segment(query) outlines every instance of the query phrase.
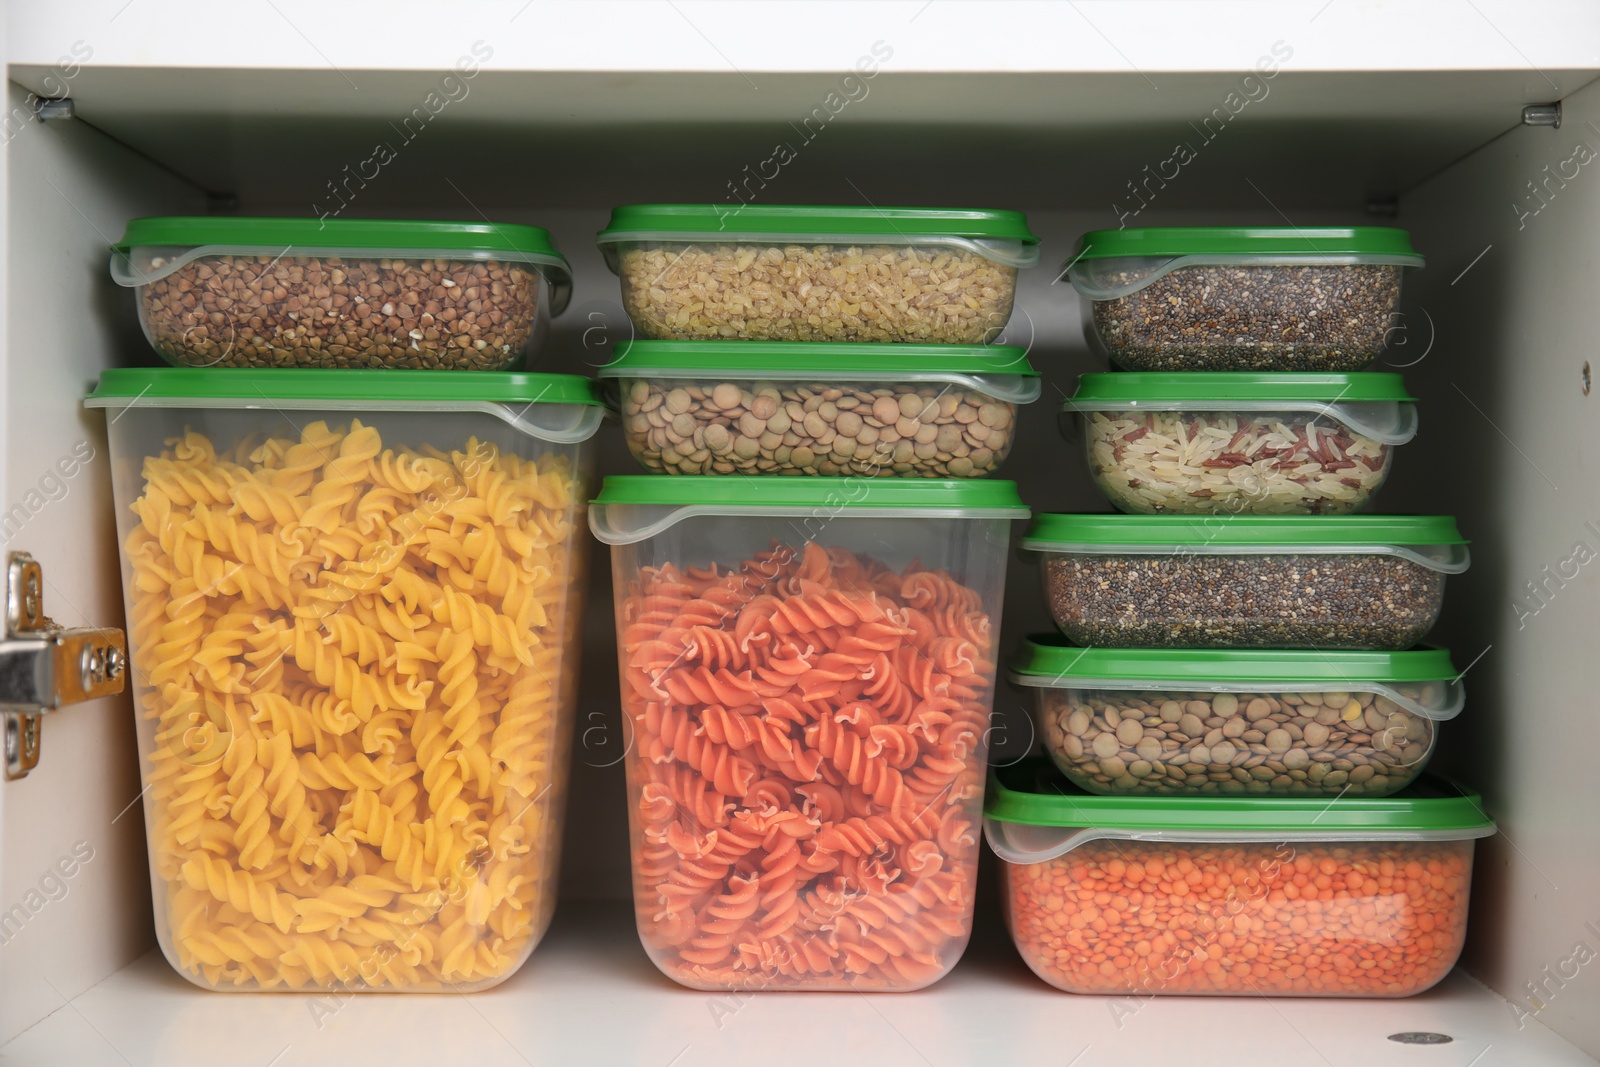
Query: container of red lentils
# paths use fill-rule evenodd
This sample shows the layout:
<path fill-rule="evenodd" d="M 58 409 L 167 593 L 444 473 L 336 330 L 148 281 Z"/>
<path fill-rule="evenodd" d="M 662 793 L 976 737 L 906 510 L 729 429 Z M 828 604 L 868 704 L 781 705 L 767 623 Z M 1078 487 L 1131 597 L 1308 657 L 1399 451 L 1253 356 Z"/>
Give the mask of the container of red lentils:
<path fill-rule="evenodd" d="M 1008 928 L 1022 957 L 1040 978 L 1064 992 L 1102 995 L 1240 995 L 1397 998 L 1418 994 L 1439 982 L 1457 961 L 1465 937 L 1474 841 L 1496 832 L 1477 796 L 1440 777 L 1425 775 L 1403 793 L 1384 798 L 1220 797 L 1164 798 L 1090 795 L 1079 791 L 1046 762 L 1031 760 L 994 772 L 986 805 L 986 837 L 1003 864 L 1002 880 Z"/>

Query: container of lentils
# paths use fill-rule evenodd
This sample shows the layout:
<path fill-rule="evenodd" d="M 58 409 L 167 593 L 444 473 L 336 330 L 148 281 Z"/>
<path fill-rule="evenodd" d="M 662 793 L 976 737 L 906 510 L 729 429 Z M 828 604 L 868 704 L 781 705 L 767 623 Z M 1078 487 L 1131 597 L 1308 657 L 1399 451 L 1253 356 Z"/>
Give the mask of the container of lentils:
<path fill-rule="evenodd" d="M 215 217 L 154 217 L 131 220 L 113 252 L 110 269 L 116 283 L 134 289 L 144 334 L 160 356 L 175 366 L 501 370 L 520 366 L 542 345 L 550 317 L 564 309 L 571 293 L 570 269 L 543 228 L 496 223 Z"/>
<path fill-rule="evenodd" d="M 1118 366 L 1131 370 L 1244 371 L 1356 371 L 1378 358 L 1396 321 L 1403 270 L 1424 266 L 1403 229 L 1368 227 L 1258 228 L 1253 227 L 1180 227 L 1091 231 L 1082 237 L 1068 273 L 1084 307 L 1086 336 Z"/>
<path fill-rule="evenodd" d="M 1045 749 L 1065 775 L 1089 792 L 1109 794 L 1387 795 L 1407 785 L 1424 768 L 1435 746 L 1437 723 L 1459 714 L 1465 694 L 1447 651 L 1431 648 L 1397 652 L 1245 650 L 1177 650 L 1077 648 L 1052 635 L 1028 639 L 1011 665 L 1010 681 L 1035 691 L 1037 727 Z"/>
<path fill-rule="evenodd" d="M 1074 644 L 1100 647 L 1403 650 L 1422 640 L 1438 619 L 1447 575 L 1462 573 L 1470 563 L 1467 545 L 1452 518 L 1439 516 L 1067 515 L 1040 515 L 1020 544 L 1041 559 L 1046 600 L 1058 628 Z"/>
<path fill-rule="evenodd" d="M 639 336 L 648 339 L 980 344 L 996 339 L 1011 316 L 1018 270 L 1038 263 L 1038 241 L 1020 212 L 996 210 L 733 204 L 655 204 L 618 207 L 597 240 L 612 270 L 621 278 L 623 304 Z"/>
<path fill-rule="evenodd" d="M 834 344 L 799 342 L 698 342 L 636 341 L 619 345 L 613 362 L 597 373 L 613 383 L 629 448 L 640 464 L 653 473 L 897 476 L 939 478 L 979 477 L 993 473 L 1011 450 L 1018 406 L 1038 399 L 1041 384 L 1023 349 L 1006 346 Z"/>
<path fill-rule="evenodd" d="M 1196 514 L 1345 514 L 1366 507 L 1387 476 L 1396 446 L 1410 441 L 1417 432 L 1416 406 L 1397 373 L 1122 372 L 1086 374 L 1062 409 L 1076 415 L 1093 478 L 1112 504 L 1124 512 Z"/>
<path fill-rule="evenodd" d="M 1334 804 L 1322 797 L 1156 798 L 1084 796 L 1038 760 L 1026 760 L 992 772 L 985 801 L 985 837 L 999 859 L 1007 925 L 1019 953 L 1040 979 L 1065 992 L 1101 995 L 1208 995 L 1396 998 L 1419 994 L 1446 977 L 1461 953 L 1467 927 L 1475 841 L 1496 832 L 1476 792 L 1432 774 L 1392 797 L 1347 797 Z"/>

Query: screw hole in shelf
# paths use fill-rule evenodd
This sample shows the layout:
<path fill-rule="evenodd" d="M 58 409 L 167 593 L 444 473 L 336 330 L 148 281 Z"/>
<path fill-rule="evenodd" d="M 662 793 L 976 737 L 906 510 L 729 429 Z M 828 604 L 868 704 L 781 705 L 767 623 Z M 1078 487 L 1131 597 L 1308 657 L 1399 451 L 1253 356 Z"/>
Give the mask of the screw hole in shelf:
<path fill-rule="evenodd" d="M 1408 1031 L 1388 1035 L 1388 1040 L 1399 1043 L 1413 1045 L 1440 1045 L 1450 1043 L 1454 1040 L 1450 1035 L 1436 1032 L 1416 1031 Z"/>
<path fill-rule="evenodd" d="M 1582 393 L 1586 396 L 1590 394 L 1592 383 L 1592 377 L 1591 366 L 1589 362 L 1585 361 L 1582 366 L 1581 375 L 1581 381 Z"/>

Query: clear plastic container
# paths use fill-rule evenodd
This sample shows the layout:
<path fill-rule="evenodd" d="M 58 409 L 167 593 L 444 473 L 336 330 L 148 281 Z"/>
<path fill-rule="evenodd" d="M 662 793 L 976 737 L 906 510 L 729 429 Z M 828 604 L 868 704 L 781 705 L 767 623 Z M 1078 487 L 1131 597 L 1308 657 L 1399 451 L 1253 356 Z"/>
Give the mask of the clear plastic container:
<path fill-rule="evenodd" d="M 590 438 L 605 413 L 589 380 L 567 376 L 444 372 L 160 369 L 106 371 L 87 405 L 107 409 L 158 942 L 172 965 L 195 985 L 218 990 L 466 992 L 494 985 L 516 970 L 544 935 L 554 904 L 580 628 Z"/>
<path fill-rule="evenodd" d="M 1064 403 L 1064 410 L 1077 413 L 1092 477 L 1113 505 L 1124 512 L 1198 514 L 1345 514 L 1366 507 L 1387 477 L 1395 446 L 1411 441 L 1417 430 L 1416 406 L 1397 374 L 1313 374 L 1221 372 L 1208 374 L 1127 372 L 1082 375 L 1076 394 Z"/>
<path fill-rule="evenodd" d="M 1443 979 L 1459 958 L 1466 932 L 1474 842 L 1495 832 L 1477 797 L 1446 779 L 1426 777 L 1402 795 L 1382 799 L 1254 798 L 1147 799 L 1084 796 L 1035 760 L 997 771 L 986 806 L 986 837 L 1001 860 L 1006 921 L 1021 956 L 1041 979 L 1067 992 L 1103 995 L 1217 995 L 1399 998 L 1421 993 Z"/>
<path fill-rule="evenodd" d="M 117 284 L 135 289 L 141 325 L 150 344 L 170 365 L 196 367 L 346 368 L 500 370 L 518 367 L 543 344 L 549 317 L 566 308 L 571 292 L 570 269 L 543 228 L 493 223 L 215 217 L 154 217 L 131 220 L 113 252 L 110 271 Z"/>
<path fill-rule="evenodd" d="M 639 463 L 653 473 L 901 476 L 937 478 L 983 476 L 994 472 L 1008 453 L 1015 436 L 1017 405 L 1038 399 L 1041 383 L 1021 348 L 998 346 L 827 344 L 799 342 L 639 342 L 618 345 L 615 361 L 599 370 L 599 378 L 614 380 L 628 446 Z"/>
<path fill-rule="evenodd" d="M 1262 648 L 1402 651 L 1422 640 L 1440 616 L 1447 576 L 1467 570 L 1468 548 L 1451 518 L 1429 516 L 1041 515 L 1022 540 L 1022 548 L 1040 557 L 1045 596 L 1056 625 L 1072 643 L 1087 646 L 1137 648 Z"/>
<path fill-rule="evenodd" d="M 649 339 L 983 344 L 998 337 L 1012 314 L 1017 270 L 1038 263 L 1038 242 L 1021 214 L 1013 211 L 737 204 L 638 204 L 616 208 L 598 241 L 610 267 L 621 277 L 623 304 L 639 336 Z"/>
<path fill-rule="evenodd" d="M 947 974 L 964 950 L 971 928 L 986 747 L 995 669 L 992 644 L 1000 620 L 1010 521 L 1027 516 L 1011 482 L 626 476 L 608 478 L 590 513 L 591 528 L 612 550 L 623 716 L 631 733 L 626 758 L 637 925 L 645 950 L 664 973 L 683 985 L 706 990 L 911 990 Z"/>
<path fill-rule="evenodd" d="M 1010 681 L 1036 692 L 1036 719 L 1043 748 L 1074 783 L 1095 794 L 1385 796 L 1404 788 L 1423 770 L 1435 747 L 1438 722 L 1458 715 L 1464 703 L 1463 686 L 1446 650 L 1430 649 L 1397 652 L 1119 649 L 1069 647 L 1052 634 L 1027 640 L 1011 666 Z"/>
<path fill-rule="evenodd" d="M 1380 356 L 1398 310 L 1403 269 L 1424 266 L 1404 230 L 1372 227 L 1181 227 L 1093 231 L 1084 235 L 1068 271 L 1084 312 L 1086 337 L 1118 366 L 1135 371 L 1359 371 Z"/>

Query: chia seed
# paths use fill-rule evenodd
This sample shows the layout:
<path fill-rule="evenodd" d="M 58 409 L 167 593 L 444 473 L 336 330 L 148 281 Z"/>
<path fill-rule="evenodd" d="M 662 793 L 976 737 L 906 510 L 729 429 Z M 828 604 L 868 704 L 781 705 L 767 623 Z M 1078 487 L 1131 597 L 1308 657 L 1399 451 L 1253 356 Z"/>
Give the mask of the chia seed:
<path fill-rule="evenodd" d="M 1259 371 L 1358 371 L 1380 355 L 1400 296 L 1401 268 L 1393 265 L 1245 266 L 1211 265 L 1177 268 L 1134 293 L 1114 299 L 1093 301 L 1093 322 L 1099 338 L 1113 362 L 1128 370 Z M 1108 284 L 1127 284 L 1140 274 L 1109 275 Z"/>
<path fill-rule="evenodd" d="M 1442 603 L 1445 575 L 1401 556 L 1378 554 L 1290 554 L 1236 555 L 1186 552 L 1168 555 L 1059 553 L 1048 556 L 1045 572 L 1050 609 L 1060 632 L 1077 645 L 1106 647 L 1403 650 L 1420 641 L 1436 622 Z"/>

